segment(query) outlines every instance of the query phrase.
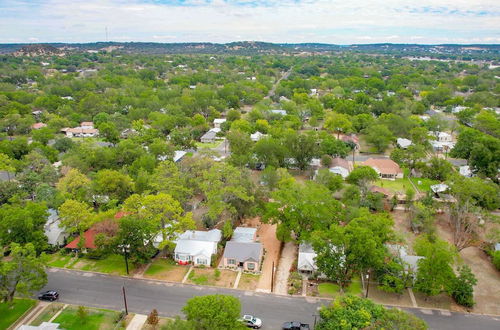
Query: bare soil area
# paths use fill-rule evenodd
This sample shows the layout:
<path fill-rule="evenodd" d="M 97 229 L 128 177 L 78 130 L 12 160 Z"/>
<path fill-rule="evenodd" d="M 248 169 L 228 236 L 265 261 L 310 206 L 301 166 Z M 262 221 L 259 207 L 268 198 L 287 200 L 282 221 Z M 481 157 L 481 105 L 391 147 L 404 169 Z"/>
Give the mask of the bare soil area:
<path fill-rule="evenodd" d="M 260 275 L 246 274 L 242 274 L 238 285 L 238 289 L 250 291 L 252 291 L 256 290 L 258 284 L 260 279 Z"/>
<path fill-rule="evenodd" d="M 278 294 L 288 294 L 288 279 L 290 274 L 290 270 L 293 264 L 297 257 L 297 245 L 293 242 L 287 242 L 284 246 L 281 256 L 276 274 L 275 287 L 274 292 Z"/>

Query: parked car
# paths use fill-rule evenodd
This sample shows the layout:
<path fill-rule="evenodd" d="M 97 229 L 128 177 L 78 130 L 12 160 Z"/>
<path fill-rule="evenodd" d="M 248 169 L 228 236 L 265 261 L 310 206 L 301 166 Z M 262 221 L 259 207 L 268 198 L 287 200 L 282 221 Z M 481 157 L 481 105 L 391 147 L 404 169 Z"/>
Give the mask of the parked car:
<path fill-rule="evenodd" d="M 41 300 L 55 301 L 56 300 L 60 297 L 59 296 L 58 292 L 53 290 L 49 290 L 49 291 L 42 292 L 38 295 L 38 299 Z"/>
<path fill-rule="evenodd" d="M 305 324 L 298 321 L 290 321 L 292 322 L 287 322 L 283 323 L 282 328 L 284 330 L 303 330 L 310 329 L 310 328 L 309 324 Z"/>
<path fill-rule="evenodd" d="M 257 329 L 261 328 L 262 324 L 262 320 L 251 315 L 244 315 L 241 320 L 246 326 L 250 328 Z"/>

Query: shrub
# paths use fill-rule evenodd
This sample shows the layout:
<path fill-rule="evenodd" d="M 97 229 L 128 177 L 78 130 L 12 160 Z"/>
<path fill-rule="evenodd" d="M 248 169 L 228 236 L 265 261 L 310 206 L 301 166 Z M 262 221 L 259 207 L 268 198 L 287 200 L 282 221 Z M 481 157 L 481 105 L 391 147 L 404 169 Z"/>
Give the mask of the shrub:
<path fill-rule="evenodd" d="M 492 254 L 492 261 L 497 270 L 500 270 L 500 251 L 494 251 Z"/>
<path fill-rule="evenodd" d="M 158 324 L 159 320 L 158 313 L 156 309 L 153 309 L 149 315 L 148 314 L 147 322 L 148 324 L 153 325 L 153 326 Z"/>
<path fill-rule="evenodd" d="M 214 272 L 214 276 L 217 281 L 219 279 L 221 275 L 221 271 L 219 269 L 215 269 Z"/>
<path fill-rule="evenodd" d="M 124 318 L 126 314 L 125 311 L 122 310 L 120 313 L 115 315 L 113 322 L 115 323 L 119 323 Z"/>
<path fill-rule="evenodd" d="M 85 323 L 87 319 L 88 315 L 88 313 L 87 309 L 83 306 L 78 306 L 77 312 L 77 316 L 83 324 L 84 323 Z"/>

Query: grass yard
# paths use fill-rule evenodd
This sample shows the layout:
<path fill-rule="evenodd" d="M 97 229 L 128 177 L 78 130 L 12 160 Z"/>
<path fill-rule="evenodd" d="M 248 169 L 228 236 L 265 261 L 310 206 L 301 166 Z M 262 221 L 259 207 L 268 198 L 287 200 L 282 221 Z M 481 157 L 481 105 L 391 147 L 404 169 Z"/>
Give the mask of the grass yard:
<path fill-rule="evenodd" d="M 253 291 L 256 289 L 260 278 L 260 275 L 246 274 L 244 272 L 241 276 L 240 281 L 238 285 L 238 289 Z"/>
<path fill-rule="evenodd" d="M 208 143 L 196 142 L 195 144 L 197 149 L 211 149 L 215 148 L 221 144 L 223 142 L 221 141 L 214 141 L 216 142 Z"/>
<path fill-rule="evenodd" d="M 69 264 L 73 256 L 69 255 L 63 255 L 59 253 L 56 253 L 49 256 L 48 266 L 53 267 L 63 268 Z"/>
<path fill-rule="evenodd" d="M 189 268 L 189 266 L 181 266 L 176 264 L 173 260 L 163 258 L 159 258 L 154 260 L 152 264 L 148 267 L 144 274 L 145 277 L 165 280 L 177 282 L 181 282 Z"/>
<path fill-rule="evenodd" d="M 83 320 L 78 314 L 78 308 L 75 306 L 71 306 L 62 311 L 60 315 L 52 322 L 59 323 L 61 328 L 75 330 L 91 330 L 124 329 L 115 322 L 119 316 L 119 312 L 101 309 L 85 308 L 87 315 Z"/>
<path fill-rule="evenodd" d="M 59 303 L 51 303 L 50 305 L 46 307 L 42 313 L 34 320 L 30 323 L 30 325 L 37 326 L 41 324 L 43 322 L 48 322 L 63 306 L 63 304 Z"/>
<path fill-rule="evenodd" d="M 334 298 L 340 294 L 340 288 L 337 284 L 331 283 L 320 283 L 318 286 L 318 291 L 320 296 L 325 297 L 330 297 Z M 344 289 L 344 293 L 354 295 L 360 295 L 362 292 L 362 286 L 360 280 L 353 280 L 351 284 L 346 288 Z"/>
<path fill-rule="evenodd" d="M 400 193 L 405 194 L 407 189 L 409 188 L 414 191 L 414 189 L 410 182 L 409 183 L 408 179 L 404 178 L 405 179 L 387 180 L 380 179 L 374 182 L 374 185 L 387 189 L 395 193 L 399 192 Z"/>
<path fill-rule="evenodd" d="M 409 179 L 414 183 L 414 184 L 420 192 L 424 192 L 425 193 L 429 191 L 430 191 L 430 186 L 433 185 L 437 184 L 440 182 L 439 181 L 426 178 L 415 178 L 413 177 Z M 419 183 L 420 181 L 420 185 Z"/>
<path fill-rule="evenodd" d="M 14 299 L 13 305 L 6 303 L 0 303 L 0 329 L 6 329 L 16 321 L 22 316 L 30 309 L 36 304 L 36 301 L 31 299 Z"/>
<path fill-rule="evenodd" d="M 81 270 L 86 271 L 92 271 L 112 274 L 117 275 L 126 275 L 126 269 L 124 257 L 120 255 L 111 255 L 103 259 L 98 260 L 96 259 L 82 258 L 74 264 L 72 268 Z M 134 268 L 133 264 L 129 262 L 129 272 L 133 272 Z"/>
<path fill-rule="evenodd" d="M 234 284 L 237 276 L 237 272 L 229 270 L 223 270 L 208 268 L 194 268 L 188 277 L 187 283 L 201 285 L 209 285 L 216 286 L 232 288 Z"/>

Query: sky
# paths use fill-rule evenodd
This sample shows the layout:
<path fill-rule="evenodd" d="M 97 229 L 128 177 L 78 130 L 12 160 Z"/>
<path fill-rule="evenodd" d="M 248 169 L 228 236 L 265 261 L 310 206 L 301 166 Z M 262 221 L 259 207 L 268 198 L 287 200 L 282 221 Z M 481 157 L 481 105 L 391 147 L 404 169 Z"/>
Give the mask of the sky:
<path fill-rule="evenodd" d="M 476 43 L 500 44 L 500 0 L 273 0 L 0 0 L 0 43 L 79 42 L 113 41 L 174 42 L 210 42 L 223 43 L 237 41 L 260 41 L 280 43 L 297 43 L 312 42 L 336 44 L 361 44 L 385 42 L 430 44 L 453 43 L 465 44 Z"/>

